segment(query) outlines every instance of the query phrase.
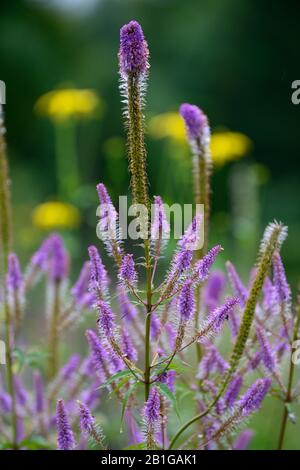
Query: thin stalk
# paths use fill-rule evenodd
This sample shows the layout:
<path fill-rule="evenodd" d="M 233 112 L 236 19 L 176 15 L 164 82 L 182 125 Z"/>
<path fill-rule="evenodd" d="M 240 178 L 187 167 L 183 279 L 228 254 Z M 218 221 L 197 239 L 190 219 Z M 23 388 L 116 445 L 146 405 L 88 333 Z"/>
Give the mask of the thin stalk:
<path fill-rule="evenodd" d="M 11 204 L 8 171 L 8 166 L 6 154 L 6 147 L 4 137 L 4 130 L 1 113 L 2 110 L 0 108 L 0 214 L 1 218 L 0 229 L 2 260 L 3 288 L 3 298 L 5 318 L 5 331 L 6 353 L 6 364 L 8 389 L 12 402 L 11 421 L 12 419 L 12 447 L 16 449 L 17 447 L 17 422 L 16 401 L 16 397 L 14 384 L 13 367 L 12 350 L 13 346 L 12 329 L 12 319 L 9 307 L 6 280 L 8 268 L 8 258 L 12 243 L 11 212 Z"/>
<path fill-rule="evenodd" d="M 49 350 L 48 373 L 48 377 L 50 381 L 56 374 L 58 370 L 59 362 L 59 337 L 58 332 L 60 312 L 60 282 L 55 282 L 53 288 L 54 286 L 53 303 L 53 309 L 51 313 L 51 316 L 49 328 Z"/>
<path fill-rule="evenodd" d="M 152 285 L 151 264 L 150 251 L 149 240 L 146 240 L 145 243 L 146 271 L 146 277 L 147 291 L 146 295 L 147 301 L 146 311 L 147 311 L 145 323 L 145 368 L 144 372 L 145 390 L 145 401 L 147 401 L 149 395 L 150 389 L 151 356 L 150 339 L 151 324 L 152 304 Z"/>
<path fill-rule="evenodd" d="M 298 307 L 298 312 L 296 321 L 293 335 L 293 339 L 291 343 L 291 349 L 290 364 L 287 390 L 284 403 L 284 407 L 282 419 L 281 423 L 277 449 L 282 450 L 284 442 L 285 435 L 287 424 L 288 416 L 289 412 L 288 411 L 287 404 L 292 403 L 292 387 L 295 369 L 295 365 L 292 358 L 293 352 L 292 346 L 293 342 L 297 340 L 300 324 L 300 307 Z"/>

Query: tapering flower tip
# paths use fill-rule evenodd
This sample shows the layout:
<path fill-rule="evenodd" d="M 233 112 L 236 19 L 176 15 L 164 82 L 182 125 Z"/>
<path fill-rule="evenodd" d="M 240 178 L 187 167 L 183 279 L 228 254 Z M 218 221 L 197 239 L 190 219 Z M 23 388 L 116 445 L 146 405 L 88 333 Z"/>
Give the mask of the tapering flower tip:
<path fill-rule="evenodd" d="M 264 332 L 263 332 L 262 328 L 258 327 L 256 329 L 256 333 L 261 353 L 261 358 L 264 364 L 264 365 L 269 372 L 274 372 L 276 367 L 275 354 L 274 354 Z"/>
<path fill-rule="evenodd" d="M 22 288 L 23 282 L 19 261 L 17 256 L 13 253 L 9 254 L 8 263 L 7 283 L 8 291 L 11 292 L 17 292 Z"/>
<path fill-rule="evenodd" d="M 53 281 L 56 282 L 62 281 L 65 277 L 66 279 L 69 269 L 69 260 L 68 253 L 66 252 L 62 238 L 57 234 L 53 234 L 49 239 L 49 246 L 51 258 L 50 271 L 50 276 Z"/>
<path fill-rule="evenodd" d="M 183 321 L 187 321 L 190 319 L 194 312 L 195 306 L 194 289 L 192 280 L 188 279 L 184 283 L 182 287 L 179 299 L 179 310 L 181 318 Z"/>
<path fill-rule="evenodd" d="M 246 288 L 238 275 L 236 270 L 233 264 L 229 261 L 227 261 L 226 264 L 227 273 L 230 284 L 235 295 L 239 297 L 241 301 L 242 305 L 245 305 L 247 301 L 248 296 L 248 292 Z"/>
<path fill-rule="evenodd" d="M 71 293 L 75 299 L 78 304 L 81 304 L 83 299 L 85 296 L 88 290 L 91 273 L 91 265 L 90 261 L 86 261 L 83 265 L 78 278 L 71 290 Z"/>
<path fill-rule="evenodd" d="M 80 356 L 79 354 L 75 354 L 70 357 L 70 358 L 66 364 L 62 367 L 59 373 L 60 378 L 66 381 L 70 379 L 74 373 L 78 370 L 80 362 Z"/>
<path fill-rule="evenodd" d="M 246 450 L 248 447 L 250 443 L 254 433 L 253 432 L 251 429 L 246 429 L 242 431 L 241 431 L 237 438 L 236 439 L 233 445 L 233 450 Z"/>
<path fill-rule="evenodd" d="M 128 282 L 128 284 L 133 285 L 136 283 L 137 279 L 137 274 L 134 261 L 133 256 L 132 254 L 127 254 L 123 257 L 118 275 L 119 279 L 125 283 L 125 286 Z"/>
<path fill-rule="evenodd" d="M 204 281 L 208 278 L 210 269 L 215 261 L 215 260 L 217 256 L 223 249 L 221 245 L 217 245 L 211 249 L 203 258 L 196 263 L 195 267 L 195 271 L 199 282 L 203 282 Z"/>
<path fill-rule="evenodd" d="M 243 378 L 241 375 L 237 374 L 231 381 L 228 386 L 224 396 L 224 399 L 228 407 L 232 407 L 234 404 L 237 398 L 241 388 L 243 384 Z"/>
<path fill-rule="evenodd" d="M 273 244 L 275 248 L 279 251 L 282 244 L 285 240 L 288 234 L 288 228 L 282 224 L 275 221 L 267 225 L 264 232 L 261 243 L 260 248 L 260 256 L 265 252 L 265 250 L 270 248 L 270 244 L 273 239 Z"/>
<path fill-rule="evenodd" d="M 218 350 L 214 345 L 210 345 L 208 350 L 200 362 L 198 372 L 196 378 L 202 380 L 207 378 L 212 372 L 217 371 L 220 375 L 224 374 L 227 369 L 228 371 L 229 366 L 228 364 L 221 355 Z"/>
<path fill-rule="evenodd" d="M 100 217 L 104 217 L 105 216 L 108 218 L 112 219 L 111 222 L 115 222 L 118 217 L 118 215 L 107 190 L 107 189 L 103 183 L 99 183 L 96 187 L 100 204 L 101 206 L 101 210 Z"/>
<path fill-rule="evenodd" d="M 41 413 L 45 410 L 46 400 L 44 388 L 44 385 L 41 373 L 38 371 L 34 371 L 33 376 L 33 385 L 35 397 L 35 403 L 34 408 L 36 413 Z"/>
<path fill-rule="evenodd" d="M 239 400 L 238 405 L 244 415 L 246 416 L 255 411 L 258 410 L 270 387 L 272 380 L 271 378 L 264 378 L 262 379 L 258 379 L 248 390 L 243 397 Z"/>
<path fill-rule="evenodd" d="M 143 31 L 140 25 L 137 21 L 132 20 L 121 28 L 120 33 L 119 65 L 121 76 L 132 74 L 138 74 L 145 75 L 149 67 L 148 58 L 149 60 L 149 52 L 147 42 L 145 41 Z"/>
<path fill-rule="evenodd" d="M 193 217 L 192 221 L 185 231 L 182 237 L 179 241 L 178 245 L 184 249 L 194 250 L 198 248 L 198 245 L 200 241 L 201 232 L 200 228 L 203 221 L 203 215 L 198 213 Z"/>
<path fill-rule="evenodd" d="M 273 280 L 276 293 L 279 302 L 287 304 L 290 304 L 291 300 L 291 290 L 287 280 L 284 267 L 279 253 L 275 252 L 273 256 Z"/>
<path fill-rule="evenodd" d="M 95 370 L 101 374 L 102 374 L 104 369 L 105 363 L 107 361 L 108 357 L 106 349 L 103 346 L 99 338 L 96 333 L 92 330 L 87 330 L 86 333 L 86 337 L 89 344 L 89 346 L 91 353 L 93 365 Z"/>
<path fill-rule="evenodd" d="M 102 300 L 98 300 L 96 304 L 96 307 L 99 313 L 99 316 L 97 322 L 100 333 L 103 333 L 105 336 L 110 337 L 112 336 L 114 328 L 114 315 L 108 303 Z"/>
<path fill-rule="evenodd" d="M 153 426 L 158 423 L 158 422 L 160 418 L 160 395 L 158 390 L 156 387 L 152 387 L 147 402 L 146 400 L 144 411 L 144 415 L 146 423 L 149 426 Z"/>
<path fill-rule="evenodd" d="M 223 305 L 217 308 L 210 314 L 209 318 L 209 322 L 212 322 L 213 329 L 217 332 L 219 332 L 225 320 L 228 318 L 232 311 L 235 306 L 239 303 L 239 299 L 235 297 L 231 297 L 233 298 L 228 298 Z"/>
<path fill-rule="evenodd" d="M 160 196 L 154 196 L 154 208 L 153 221 L 151 227 L 151 238 L 152 242 L 168 238 L 170 233 L 170 226 L 167 220 L 163 202 Z"/>
<path fill-rule="evenodd" d="M 135 362 L 137 359 L 137 351 L 133 345 L 130 334 L 127 328 L 122 328 L 122 350 L 124 354 L 131 362 Z"/>
<path fill-rule="evenodd" d="M 75 441 L 73 433 L 70 425 L 68 419 L 65 407 L 63 400 L 57 400 L 56 413 L 57 437 L 57 444 L 59 450 L 71 450 L 75 448 Z"/>
<path fill-rule="evenodd" d="M 194 141 L 199 140 L 201 145 L 207 143 L 202 141 L 203 136 L 206 136 L 208 128 L 208 121 L 207 117 L 199 107 L 186 103 L 181 105 L 179 110 L 180 114 L 184 120 L 185 125 L 187 133 L 189 140 Z"/>
<path fill-rule="evenodd" d="M 99 253 L 95 246 L 90 246 L 88 249 L 90 260 L 90 278 L 89 289 L 98 293 L 104 294 L 106 290 L 108 282 L 106 270 Z"/>
<path fill-rule="evenodd" d="M 79 411 L 80 419 L 80 428 L 83 434 L 88 434 L 94 430 L 95 426 L 95 421 L 93 416 L 92 415 L 90 410 L 86 404 L 79 401 L 78 402 Z"/>

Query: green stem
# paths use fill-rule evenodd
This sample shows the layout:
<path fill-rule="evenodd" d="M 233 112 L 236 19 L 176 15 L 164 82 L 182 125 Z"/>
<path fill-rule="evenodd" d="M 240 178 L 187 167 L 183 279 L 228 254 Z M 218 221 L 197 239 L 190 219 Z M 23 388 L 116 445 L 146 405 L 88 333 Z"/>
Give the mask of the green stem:
<path fill-rule="evenodd" d="M 293 337 L 291 344 L 291 351 L 290 364 L 287 390 L 284 403 L 284 407 L 282 419 L 281 423 L 279 437 L 277 450 L 282 450 L 283 447 L 288 417 L 288 411 L 287 404 L 291 403 L 292 399 L 292 387 L 294 375 L 295 365 L 292 358 L 293 354 L 293 350 L 292 347 L 293 343 L 297 340 L 300 324 L 300 307 L 298 307 L 298 313 L 295 325 Z"/>
<path fill-rule="evenodd" d="M 49 328 L 49 350 L 48 373 L 48 377 L 50 381 L 56 374 L 58 369 L 59 361 L 59 341 L 58 328 L 60 312 L 60 283 L 57 281 L 54 285 L 54 289 L 53 310 L 51 316 Z"/>
<path fill-rule="evenodd" d="M 1 219 L 0 228 L 1 232 L 0 235 L 1 239 L 3 286 L 3 298 L 5 317 L 5 329 L 7 378 L 8 390 L 12 400 L 12 409 L 11 413 L 12 425 L 12 447 L 16 449 L 17 447 L 17 423 L 16 398 L 14 383 L 12 351 L 13 347 L 12 334 L 12 321 L 8 301 L 8 296 L 6 282 L 8 267 L 8 258 L 12 243 L 11 214 L 11 202 L 9 186 L 8 167 L 5 141 L 3 135 L 5 131 L 3 125 L 2 118 L 0 115 L 0 213 Z"/>
<path fill-rule="evenodd" d="M 61 123 L 55 123 L 55 139 L 56 161 L 56 166 L 58 190 L 58 194 L 61 198 L 69 200 L 73 196 L 74 192 L 80 185 L 80 174 L 78 164 L 76 145 L 76 130 L 74 121 L 70 119 L 68 121 Z"/>
<path fill-rule="evenodd" d="M 147 313 L 145 323 L 145 368 L 144 372 L 145 390 L 145 401 L 147 401 L 149 395 L 150 389 L 150 375 L 151 369 L 150 358 L 151 354 L 150 341 L 151 323 L 152 305 L 152 286 L 151 263 L 149 240 L 145 240 L 146 274 L 147 294 L 146 292 L 147 300 L 147 304 L 146 309 Z"/>

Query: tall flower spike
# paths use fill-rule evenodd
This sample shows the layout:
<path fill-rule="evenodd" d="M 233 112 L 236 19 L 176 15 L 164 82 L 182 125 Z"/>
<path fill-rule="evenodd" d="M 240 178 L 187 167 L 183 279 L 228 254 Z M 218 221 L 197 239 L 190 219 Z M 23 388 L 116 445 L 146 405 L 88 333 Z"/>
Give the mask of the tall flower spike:
<path fill-rule="evenodd" d="M 220 331 L 224 322 L 229 316 L 231 313 L 233 308 L 239 303 L 239 299 L 232 297 L 233 298 L 228 298 L 222 306 L 218 307 L 212 312 L 209 315 L 208 319 L 204 323 L 200 330 L 196 335 L 198 341 L 201 342 L 205 341 L 209 336 Z"/>
<path fill-rule="evenodd" d="M 132 254 L 126 254 L 123 258 L 121 264 L 118 276 L 120 280 L 124 282 L 125 286 L 128 284 L 133 285 L 135 285 L 137 281 L 137 275 L 135 267 L 135 263 Z"/>
<path fill-rule="evenodd" d="M 98 321 L 97 321 L 100 332 L 104 334 L 105 336 L 110 337 L 113 335 L 114 325 L 114 315 L 108 303 L 102 300 L 98 300 L 96 304 L 96 308 L 99 313 Z"/>
<path fill-rule="evenodd" d="M 97 210 L 97 214 L 99 217 L 99 221 L 97 225 L 97 234 L 99 238 L 103 241 L 106 248 L 108 254 L 114 258 L 118 266 L 121 262 L 122 256 L 121 235 L 120 231 L 118 214 L 113 204 L 104 183 L 97 184 L 97 191 L 99 199 L 100 205 Z"/>
<path fill-rule="evenodd" d="M 33 383 L 35 395 L 35 403 L 34 408 L 35 412 L 39 414 L 45 412 L 46 400 L 44 388 L 44 385 L 42 377 L 39 371 L 35 371 L 33 375 Z"/>
<path fill-rule="evenodd" d="M 119 285 L 117 288 L 118 299 L 120 308 L 121 316 L 125 321 L 126 322 L 130 322 L 137 316 L 138 312 L 137 308 L 131 303 L 125 290 L 123 286 Z"/>
<path fill-rule="evenodd" d="M 103 440 L 103 434 L 101 429 L 96 425 L 94 417 L 93 417 L 89 408 L 85 403 L 78 401 L 79 410 L 80 418 L 80 427 L 83 434 L 89 436 L 98 444 L 99 444 L 102 449 L 106 449 Z"/>
<path fill-rule="evenodd" d="M 11 306 L 11 309 L 14 315 L 15 319 L 16 326 L 19 327 L 22 319 L 24 299 L 24 283 L 23 278 L 21 272 L 19 261 L 17 257 L 14 253 L 10 253 L 8 260 L 7 286 L 7 289 Z"/>
<path fill-rule="evenodd" d="M 152 248 L 154 255 L 157 260 L 161 256 L 161 252 L 166 245 L 169 238 L 170 232 L 170 226 L 167 220 L 163 202 L 160 196 L 154 196 L 154 206 L 153 221 L 151 227 L 151 238 Z"/>
<path fill-rule="evenodd" d="M 71 290 L 71 293 L 79 305 L 81 304 L 83 299 L 85 298 L 89 285 L 91 273 L 91 265 L 90 261 L 86 261 L 83 265 L 78 278 Z"/>
<path fill-rule="evenodd" d="M 153 426 L 156 425 L 160 418 L 160 395 L 158 390 L 156 387 L 152 387 L 147 401 L 145 404 L 144 415 L 147 425 Z"/>
<path fill-rule="evenodd" d="M 107 365 L 108 357 L 106 349 L 103 346 L 100 340 L 96 334 L 93 330 L 87 330 L 86 335 L 89 345 L 91 352 L 94 369 L 96 370 L 99 375 L 101 380 L 107 379 L 109 372 Z"/>
<path fill-rule="evenodd" d="M 95 246 L 90 246 L 88 249 L 90 260 L 91 265 L 90 266 L 90 277 L 89 290 L 96 292 L 97 297 L 102 298 L 106 295 L 108 281 L 107 277 L 107 273 L 104 265 L 97 249 Z"/>
<path fill-rule="evenodd" d="M 141 204 L 148 208 L 149 201 L 148 194 L 148 184 L 146 170 L 146 153 L 144 141 L 144 124 L 143 107 L 145 83 L 148 73 L 149 66 L 148 59 L 149 56 L 147 43 L 146 43 L 141 26 L 135 21 L 131 21 L 120 29 L 120 40 L 119 63 L 121 82 L 120 88 L 122 96 L 126 105 L 125 114 L 128 121 L 128 146 L 129 168 L 131 176 L 131 186 L 134 204 Z"/>
<path fill-rule="evenodd" d="M 180 113 L 184 121 L 187 133 L 188 140 L 193 154 L 193 179 L 194 185 L 195 203 L 204 205 L 204 245 L 199 255 L 202 256 L 206 251 L 208 240 L 208 230 L 210 207 L 210 179 L 212 166 L 210 152 L 210 130 L 207 117 L 198 106 L 185 103 L 180 106 Z"/>
<path fill-rule="evenodd" d="M 63 400 L 58 400 L 56 408 L 56 413 L 57 435 L 57 442 L 59 450 L 71 450 L 75 448 L 75 441 L 73 433 L 67 417 L 65 406 Z"/>
<path fill-rule="evenodd" d="M 67 276 L 69 268 L 69 260 L 68 255 L 64 247 L 63 241 L 61 237 L 57 234 L 53 234 L 49 240 L 49 247 L 51 259 L 50 266 L 50 277 L 53 282 L 60 282 Z"/>
<path fill-rule="evenodd" d="M 277 296 L 279 302 L 285 305 L 288 311 L 290 308 L 291 296 L 291 292 L 290 287 L 287 281 L 285 272 L 283 264 L 279 253 L 275 252 L 273 256 L 273 281 Z"/>

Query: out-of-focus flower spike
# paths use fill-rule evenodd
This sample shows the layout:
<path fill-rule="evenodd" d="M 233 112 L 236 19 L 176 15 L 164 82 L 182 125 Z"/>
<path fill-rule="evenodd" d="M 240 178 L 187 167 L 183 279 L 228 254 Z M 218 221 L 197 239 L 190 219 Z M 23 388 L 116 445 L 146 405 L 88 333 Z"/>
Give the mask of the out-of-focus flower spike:
<path fill-rule="evenodd" d="M 45 272 L 47 267 L 47 264 L 50 252 L 50 245 L 51 237 L 45 239 L 37 251 L 33 255 L 29 263 L 25 273 L 25 288 L 28 289 L 34 285 L 38 280 L 41 274 Z"/>
<path fill-rule="evenodd" d="M 248 292 L 246 288 L 240 278 L 235 268 L 231 262 L 227 260 L 226 265 L 227 273 L 230 284 L 235 295 L 240 298 L 241 304 L 241 305 L 245 306 L 248 296 Z"/>
<path fill-rule="evenodd" d="M 56 408 L 56 414 L 57 436 L 57 444 L 59 450 L 70 450 L 74 449 L 76 445 L 74 437 L 73 432 L 69 423 L 65 407 L 63 400 L 58 400 Z"/>
<path fill-rule="evenodd" d="M 161 325 L 160 321 L 158 317 L 155 313 L 152 313 L 151 318 L 150 330 L 151 334 L 151 338 L 153 341 L 157 340 L 159 333 L 161 330 Z"/>
<path fill-rule="evenodd" d="M 154 426 L 159 422 L 160 418 L 160 395 L 159 391 L 156 387 L 152 387 L 147 402 L 146 400 L 144 411 L 144 416 L 146 424 L 150 426 Z"/>
<path fill-rule="evenodd" d="M 131 303 L 125 290 L 123 286 L 119 285 L 118 287 L 117 285 L 117 292 L 120 309 L 121 314 L 121 318 L 125 320 L 125 322 L 130 322 L 138 315 L 138 311 L 136 307 Z"/>
<path fill-rule="evenodd" d="M 106 449 L 103 440 L 103 433 L 101 429 L 96 424 L 94 417 L 93 417 L 89 408 L 85 403 L 78 401 L 80 421 L 80 427 L 81 431 L 84 435 L 89 436 L 98 444 L 99 444 L 102 449 Z"/>
<path fill-rule="evenodd" d="M 232 449 L 235 450 L 246 450 L 248 447 L 252 439 L 254 434 L 252 430 L 250 429 L 246 429 L 240 432 L 240 433 L 234 442 L 233 445 Z"/>
<path fill-rule="evenodd" d="M 284 268 L 279 252 L 275 252 L 273 256 L 273 281 L 276 294 L 277 302 L 279 305 L 279 311 L 282 318 L 284 329 L 284 334 L 288 339 L 290 335 L 290 329 L 289 327 L 291 324 L 290 320 L 291 316 L 291 292 L 289 284 L 288 284 Z"/>
<path fill-rule="evenodd" d="M 34 410 L 37 414 L 41 414 L 45 411 L 46 405 L 46 400 L 44 387 L 44 383 L 40 372 L 39 371 L 35 371 L 33 375 L 33 384 L 35 399 L 34 406 Z"/>
<path fill-rule="evenodd" d="M 59 379 L 64 382 L 68 381 L 78 370 L 80 362 L 80 355 L 78 354 L 73 354 L 68 361 L 61 369 L 59 372 Z"/>
<path fill-rule="evenodd" d="M 99 375 L 100 379 L 103 381 L 109 377 L 109 370 L 107 365 L 108 357 L 106 349 L 103 346 L 100 340 L 94 331 L 90 330 L 86 330 L 86 335 L 89 345 L 91 352 L 93 363 L 95 370 Z"/>
<path fill-rule="evenodd" d="M 257 327 L 256 329 L 256 333 L 259 344 L 260 345 L 261 357 L 265 367 L 271 373 L 275 371 L 276 367 L 275 355 L 271 348 L 271 347 L 262 329 L 263 328 Z"/>
<path fill-rule="evenodd" d="M 14 381 L 16 396 L 17 402 L 20 406 L 24 407 L 28 401 L 28 393 L 24 386 L 24 385 L 20 376 L 18 375 L 14 375 Z"/>
<path fill-rule="evenodd" d="M 109 305 L 106 301 L 102 300 L 98 300 L 96 304 L 96 308 L 99 314 L 99 316 L 97 322 L 99 329 L 100 333 L 107 337 L 112 337 L 114 330 L 115 325 L 114 320 L 114 314 L 111 309 Z"/>
<path fill-rule="evenodd" d="M 97 225 L 97 234 L 99 238 L 103 241 L 106 248 L 108 254 L 114 258 L 118 266 L 122 259 L 122 254 L 121 235 L 119 225 L 119 217 L 117 212 L 113 204 L 104 183 L 97 184 L 97 189 L 100 205 L 97 211 L 97 215 L 99 216 L 99 221 Z"/>
<path fill-rule="evenodd" d="M 233 308 L 239 303 L 239 299 L 232 297 L 233 298 L 228 298 L 222 306 L 218 307 L 212 312 L 210 314 L 208 318 L 204 323 L 204 325 L 199 329 L 201 330 L 197 333 L 196 337 L 199 342 L 203 342 L 212 334 L 220 331 L 224 322 L 229 316 L 231 313 Z"/>
<path fill-rule="evenodd" d="M 53 234 L 49 239 L 50 264 L 49 268 L 49 272 L 50 278 L 53 282 L 58 283 L 67 277 L 69 270 L 69 257 L 67 252 L 65 249 L 63 241 L 61 237 L 57 234 Z"/>
<path fill-rule="evenodd" d="M 243 384 L 243 378 L 241 375 L 237 374 L 232 380 L 228 386 L 228 387 L 224 395 L 224 399 L 228 407 L 232 407 L 234 405 L 239 393 L 241 388 Z"/>
<path fill-rule="evenodd" d="M 172 393 L 175 393 L 175 389 L 176 371 L 174 370 L 169 370 L 160 375 L 159 380 L 159 382 L 166 384 Z"/>
<path fill-rule="evenodd" d="M 268 378 L 258 379 L 248 390 L 245 394 L 239 401 L 237 405 L 242 411 L 243 416 L 246 416 L 260 408 L 261 404 L 267 393 L 271 385 L 272 379 Z"/>
<path fill-rule="evenodd" d="M 74 285 L 71 289 L 71 293 L 75 299 L 77 304 L 81 305 L 84 298 L 85 298 L 89 285 L 91 273 L 91 265 L 90 261 L 86 261 L 83 265 L 78 278 Z"/>
<path fill-rule="evenodd" d="M 9 299 L 10 307 L 14 317 L 16 327 L 19 327 L 21 323 L 23 315 L 24 301 L 24 283 L 18 258 L 15 253 L 10 253 L 8 260 L 7 284 L 7 288 Z"/>
<path fill-rule="evenodd" d="M 210 276 L 206 284 L 204 291 L 204 297 L 205 305 L 209 311 L 215 309 L 218 305 L 225 286 L 225 279 L 224 274 L 220 271 L 214 271 Z"/>
<path fill-rule="evenodd" d="M 130 335 L 128 331 L 124 326 L 122 329 L 122 352 L 123 350 L 125 356 L 132 362 L 138 361 L 137 360 L 137 351 L 133 345 Z"/>
<path fill-rule="evenodd" d="M 274 286 L 271 281 L 269 277 L 266 277 L 263 287 L 263 306 L 264 310 L 268 312 L 268 314 L 273 315 L 275 315 L 279 313 L 276 291 Z"/>

